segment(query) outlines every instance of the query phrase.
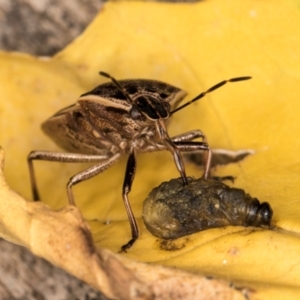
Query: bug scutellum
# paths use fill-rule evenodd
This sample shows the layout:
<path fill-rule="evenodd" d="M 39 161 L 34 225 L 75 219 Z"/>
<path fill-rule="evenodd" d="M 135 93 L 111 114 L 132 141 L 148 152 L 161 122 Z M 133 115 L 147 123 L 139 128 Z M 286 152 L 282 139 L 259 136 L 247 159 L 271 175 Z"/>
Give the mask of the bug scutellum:
<path fill-rule="evenodd" d="M 129 154 L 123 186 L 122 194 L 131 229 L 131 240 L 120 248 L 124 251 L 132 246 L 138 237 L 139 233 L 138 227 L 128 199 L 136 169 L 136 153 L 163 150 L 169 150 L 172 154 L 176 165 L 184 184 L 188 184 L 181 152 L 207 150 L 205 165 L 204 178 L 209 178 L 211 155 L 211 151 L 206 141 L 205 135 L 199 130 L 189 131 L 171 138 L 167 131 L 165 122 L 171 115 L 194 102 L 227 83 L 250 79 L 251 77 L 240 77 L 222 81 L 181 106 L 177 107 L 186 95 L 184 91 L 169 84 L 160 81 L 139 79 L 135 80 L 122 80 L 118 81 L 107 73 L 99 72 L 103 76 L 109 78 L 112 82 L 105 83 L 80 96 L 76 103 L 59 111 L 42 124 L 42 129 L 60 146 L 69 152 L 32 151 L 28 157 L 28 161 L 34 201 L 40 199 L 37 189 L 33 166 L 33 160 L 42 160 L 66 162 L 96 162 L 93 166 L 71 177 L 67 185 L 68 200 L 71 205 L 75 205 L 72 186 L 99 174 L 118 161 L 121 155 Z M 194 141 L 198 138 L 202 138 L 202 141 Z"/>

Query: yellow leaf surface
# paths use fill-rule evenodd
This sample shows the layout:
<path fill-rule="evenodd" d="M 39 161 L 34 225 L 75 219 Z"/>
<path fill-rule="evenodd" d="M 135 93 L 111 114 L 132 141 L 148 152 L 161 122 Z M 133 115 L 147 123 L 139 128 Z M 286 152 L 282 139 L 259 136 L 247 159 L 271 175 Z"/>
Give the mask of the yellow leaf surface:
<path fill-rule="evenodd" d="M 106 80 L 96 74 L 101 70 L 108 72 L 118 79 L 133 78 L 146 78 L 162 80 L 188 91 L 190 99 L 219 81 L 233 77 L 250 75 L 254 78 L 250 81 L 231 83 L 172 116 L 169 126 L 170 135 L 174 135 L 193 129 L 200 129 L 205 133 L 212 148 L 241 149 L 253 149 L 256 153 L 239 163 L 218 168 L 214 175 L 232 175 L 236 177 L 234 186 L 245 190 L 253 196 L 270 203 L 274 211 L 273 224 L 276 228 L 269 230 L 235 227 L 208 230 L 177 240 L 178 251 L 161 250 L 161 243 L 148 232 L 142 222 L 142 203 L 151 189 L 162 182 L 178 176 L 170 153 L 151 153 L 138 155 L 138 167 L 130 199 L 141 230 L 141 237 L 125 256 L 129 259 L 175 267 L 196 273 L 222 277 L 255 288 L 250 299 L 282 299 L 282 294 L 293 299 L 299 294 L 300 269 L 299 264 L 300 234 L 299 183 L 300 165 L 298 156 L 300 127 L 298 123 L 300 108 L 298 97 L 299 93 L 300 67 L 300 12 L 298 2 L 294 0 L 285 1 L 284 5 L 278 0 L 267 2 L 244 1 L 234 5 L 220 0 L 213 0 L 190 4 L 173 4 L 146 2 L 108 2 L 85 33 L 52 59 L 41 59 L 19 54 L 1 53 L 0 86 L 2 100 L 0 105 L 1 119 L 1 143 L 6 153 L 5 175 L 10 186 L 19 193 L 30 199 L 29 179 L 25 156 L 32 150 L 59 150 L 39 129 L 39 124 L 58 110 L 75 102 L 79 95 Z M 107 248 L 115 252 L 130 239 L 130 230 L 121 197 L 121 190 L 126 161 L 126 157 L 122 161 L 92 180 L 82 183 L 74 188 L 77 205 L 90 226 L 97 249 Z M 67 203 L 65 185 L 71 176 L 86 166 L 35 162 L 39 188 L 43 201 L 53 209 L 64 208 Z M 1 236 L 32 248 L 32 238 L 24 227 L 23 239 L 4 227 Z M 192 164 L 187 164 L 187 174 L 199 177 L 202 171 Z M 32 227 L 31 217 L 24 215 L 25 223 Z M 32 250 L 40 255 L 42 251 Z M 44 209 L 38 208 L 40 214 Z"/>

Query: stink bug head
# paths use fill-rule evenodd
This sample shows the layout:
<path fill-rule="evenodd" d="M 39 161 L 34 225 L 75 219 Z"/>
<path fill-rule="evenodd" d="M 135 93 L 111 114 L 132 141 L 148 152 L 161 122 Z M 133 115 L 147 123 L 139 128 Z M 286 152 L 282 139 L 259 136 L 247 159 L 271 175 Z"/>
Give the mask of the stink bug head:
<path fill-rule="evenodd" d="M 78 103 L 85 101 L 93 101 L 108 107 L 109 105 L 115 109 L 124 109 L 132 119 L 138 121 L 141 126 L 143 122 L 148 125 L 159 119 L 169 119 L 171 109 L 175 109 L 182 100 L 183 100 L 187 93 L 179 88 L 166 83 L 154 80 L 133 79 L 129 80 L 120 80 L 118 81 L 106 73 L 100 71 L 100 74 L 112 80 L 113 81 L 102 84 L 90 91 L 84 94 L 78 99 Z"/>
<path fill-rule="evenodd" d="M 184 97 L 186 93 L 178 88 L 173 87 L 172 96 L 170 100 L 170 95 L 166 91 L 166 85 L 161 82 L 157 82 L 153 85 L 154 89 L 149 89 L 149 85 L 146 90 L 142 90 L 137 93 L 130 95 L 129 91 L 136 92 L 136 90 L 132 90 L 132 88 L 127 89 L 122 86 L 117 80 L 108 74 L 104 72 L 100 72 L 99 74 L 112 80 L 118 90 L 123 94 L 125 98 L 132 106 L 130 113 L 134 119 L 147 120 L 154 121 L 160 119 L 165 119 L 169 118 L 171 106 L 169 102 L 173 102 L 177 103 L 181 101 Z M 158 86 L 161 85 L 162 90 L 160 92 Z M 168 89 L 172 88 L 172 86 L 168 84 Z M 174 93 L 177 88 L 178 93 L 174 94 Z M 140 114 L 139 116 L 138 111 Z"/>
<path fill-rule="evenodd" d="M 132 110 L 134 110 L 136 114 L 137 110 L 144 118 L 153 121 L 160 119 L 165 119 L 169 118 L 170 112 L 170 104 L 167 102 L 159 98 L 152 95 L 145 95 L 137 97 L 134 101 Z"/>

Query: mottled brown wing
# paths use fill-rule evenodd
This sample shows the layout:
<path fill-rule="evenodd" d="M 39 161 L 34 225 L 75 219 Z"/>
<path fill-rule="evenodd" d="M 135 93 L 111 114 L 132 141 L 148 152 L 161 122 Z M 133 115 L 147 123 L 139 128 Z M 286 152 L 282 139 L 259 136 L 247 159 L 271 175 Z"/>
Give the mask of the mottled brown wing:
<path fill-rule="evenodd" d="M 45 121 L 42 125 L 42 130 L 59 146 L 69 152 L 89 154 L 95 154 L 108 155 L 113 154 L 116 150 L 112 142 L 97 131 L 93 131 L 93 127 L 85 117 L 80 106 L 77 104 L 60 111 L 52 117 Z M 111 124 L 102 120 L 103 130 L 111 130 Z"/>

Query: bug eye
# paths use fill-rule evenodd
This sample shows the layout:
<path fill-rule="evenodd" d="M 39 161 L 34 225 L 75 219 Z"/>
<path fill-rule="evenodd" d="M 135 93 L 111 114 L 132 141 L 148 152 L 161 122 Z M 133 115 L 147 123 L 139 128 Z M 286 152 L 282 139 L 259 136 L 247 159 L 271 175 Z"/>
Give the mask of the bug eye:
<path fill-rule="evenodd" d="M 261 219 L 262 224 L 266 225 L 270 225 L 271 217 L 272 219 L 273 212 L 269 204 L 265 202 L 261 204 L 259 210 L 259 215 Z"/>
<path fill-rule="evenodd" d="M 130 112 L 130 115 L 133 120 L 140 120 L 144 119 L 142 115 L 136 107 L 133 107 Z"/>

